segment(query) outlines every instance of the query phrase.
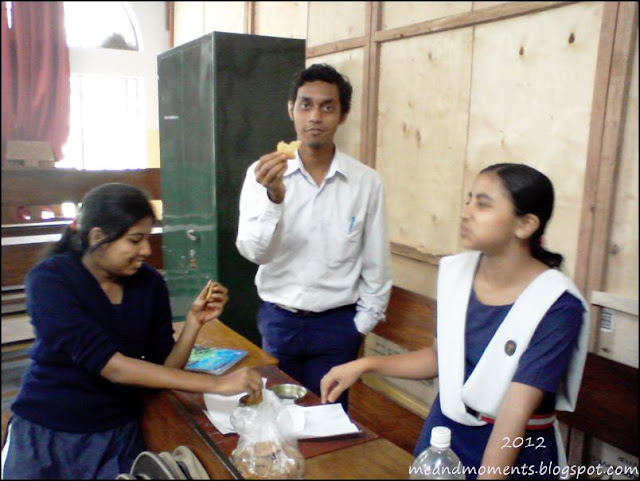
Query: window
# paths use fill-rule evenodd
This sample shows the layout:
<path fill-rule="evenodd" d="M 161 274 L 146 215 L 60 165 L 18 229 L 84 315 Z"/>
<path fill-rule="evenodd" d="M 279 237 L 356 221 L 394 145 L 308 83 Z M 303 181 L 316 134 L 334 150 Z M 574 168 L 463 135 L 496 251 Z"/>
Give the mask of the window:
<path fill-rule="evenodd" d="M 136 18 L 127 2 L 64 2 L 67 43 L 70 48 L 71 72 L 71 111 L 69 139 L 63 149 L 63 158 L 56 163 L 57 167 L 93 170 L 112 169 L 143 168 L 147 165 L 144 107 L 144 82 L 142 76 L 126 76 L 119 72 L 118 55 L 136 55 L 141 48 L 141 38 Z M 94 57 L 99 69 L 94 64 L 86 68 L 87 56 L 81 52 L 75 57 L 73 52 L 78 49 L 120 49 L 134 52 L 112 53 L 105 57 L 104 50 L 95 50 Z M 82 69 L 73 63 L 76 58 L 82 58 L 85 64 Z"/>
<path fill-rule="evenodd" d="M 145 135 L 141 101 L 144 97 L 142 93 L 142 78 L 84 74 L 71 73 L 71 113 L 69 138 L 63 150 L 65 158 L 56 163 L 57 167 L 77 168 L 89 170 L 141 168 L 146 165 Z"/>
<path fill-rule="evenodd" d="M 65 18 L 65 27 L 67 39 L 67 45 L 71 48 L 117 48 L 127 50 L 140 50 L 137 22 L 127 2 L 92 2 L 80 1 L 78 2 L 64 2 Z"/>

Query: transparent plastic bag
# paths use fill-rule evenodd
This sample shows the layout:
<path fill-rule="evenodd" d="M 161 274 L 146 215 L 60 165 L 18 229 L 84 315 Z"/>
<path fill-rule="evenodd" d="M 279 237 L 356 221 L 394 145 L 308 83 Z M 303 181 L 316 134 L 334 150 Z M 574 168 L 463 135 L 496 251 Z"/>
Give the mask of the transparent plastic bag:
<path fill-rule="evenodd" d="M 231 415 L 231 424 L 239 435 L 238 445 L 231 455 L 231 460 L 244 478 L 253 479 L 301 479 L 304 474 L 304 458 L 299 450 L 297 440 L 294 434 L 293 423 L 285 405 L 274 393 L 267 389 L 263 389 L 262 400 L 259 404 L 248 406 L 238 406 Z"/>

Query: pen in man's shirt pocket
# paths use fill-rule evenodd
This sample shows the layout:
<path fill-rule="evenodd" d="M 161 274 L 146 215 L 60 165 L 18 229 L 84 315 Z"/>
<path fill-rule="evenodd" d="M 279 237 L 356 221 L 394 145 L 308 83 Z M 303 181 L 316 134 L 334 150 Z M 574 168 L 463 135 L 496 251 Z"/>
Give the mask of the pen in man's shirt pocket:
<path fill-rule="evenodd" d="M 350 219 L 349 229 L 348 231 L 350 234 L 353 230 L 353 227 L 355 222 L 355 218 L 353 215 Z"/>

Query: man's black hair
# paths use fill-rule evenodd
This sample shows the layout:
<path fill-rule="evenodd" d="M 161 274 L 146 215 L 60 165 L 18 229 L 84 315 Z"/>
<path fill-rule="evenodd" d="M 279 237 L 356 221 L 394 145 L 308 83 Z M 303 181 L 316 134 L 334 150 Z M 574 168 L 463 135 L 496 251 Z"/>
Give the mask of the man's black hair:
<path fill-rule="evenodd" d="M 313 64 L 295 75 L 292 82 L 289 94 L 289 101 L 295 102 L 298 90 L 303 84 L 315 81 L 323 81 L 337 86 L 339 91 L 339 96 L 341 108 L 341 115 L 345 115 L 350 111 L 353 89 L 348 78 L 340 73 L 334 68 L 327 64 Z"/>

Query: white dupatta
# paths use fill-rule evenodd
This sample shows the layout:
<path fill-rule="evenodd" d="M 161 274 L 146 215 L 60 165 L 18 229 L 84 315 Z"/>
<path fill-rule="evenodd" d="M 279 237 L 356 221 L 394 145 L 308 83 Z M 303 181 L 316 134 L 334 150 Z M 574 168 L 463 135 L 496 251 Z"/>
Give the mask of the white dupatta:
<path fill-rule="evenodd" d="M 464 384 L 465 358 L 465 346 L 464 335 L 468 302 L 477 266 L 481 256 L 480 252 L 472 251 L 440 259 L 437 290 L 437 331 L 440 398 L 443 413 L 452 419 L 465 425 L 479 426 L 487 423 L 467 412 L 466 405 L 478 412 L 495 418 L 506 391 L 517 368 L 520 357 L 526 349 L 537 326 L 548 310 L 563 293 L 568 291 L 582 302 L 584 308 L 583 321 L 577 346 L 572 355 L 566 375 L 556 395 L 556 410 L 574 411 L 587 353 L 589 307 L 573 282 L 558 270 L 550 269 L 539 275 L 525 290 L 516 301 L 487 347 L 469 379 Z M 512 353 L 507 347 L 507 343 L 516 348 Z"/>

